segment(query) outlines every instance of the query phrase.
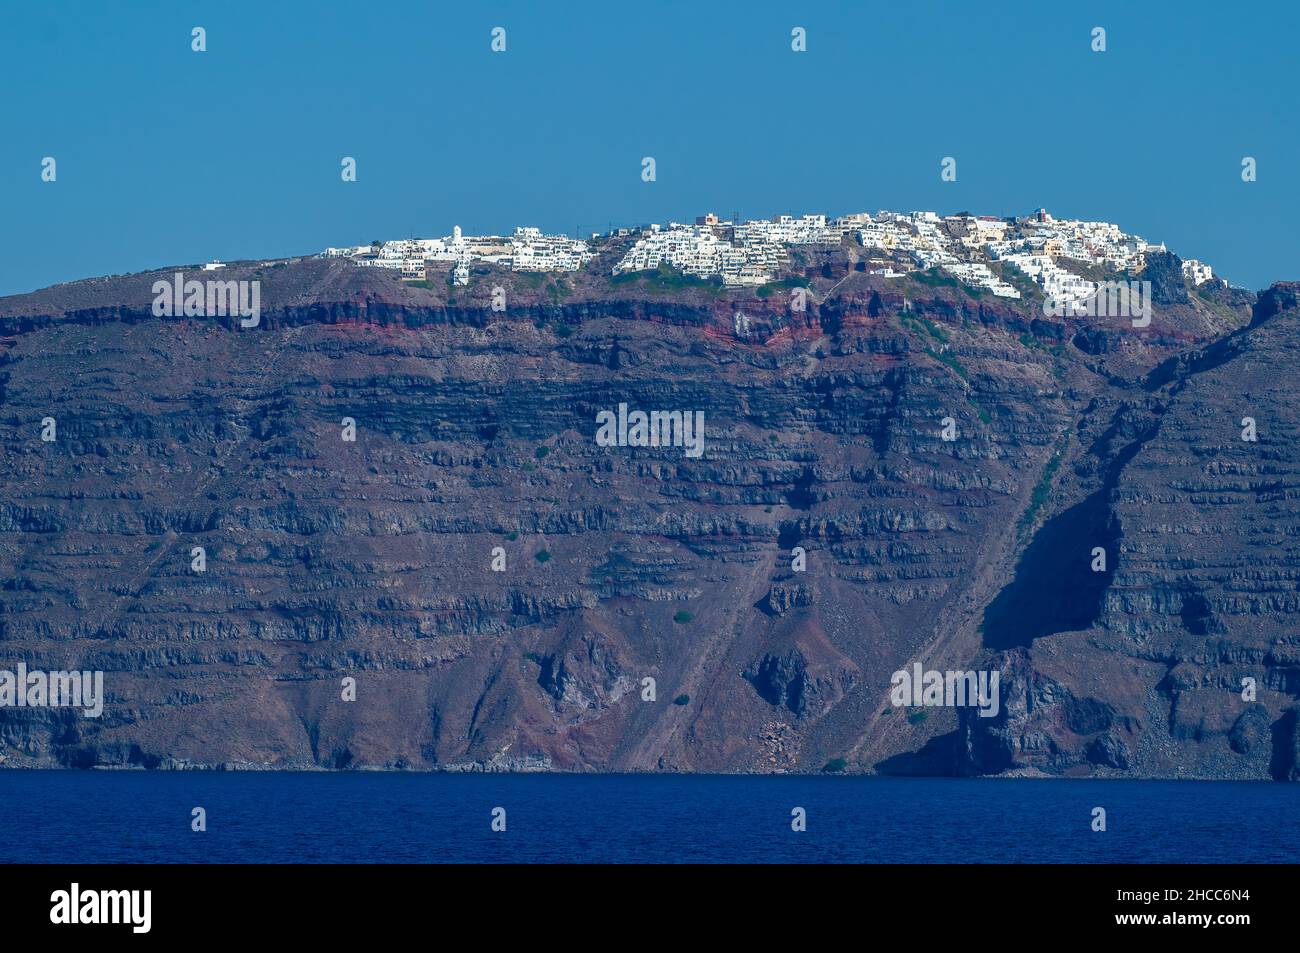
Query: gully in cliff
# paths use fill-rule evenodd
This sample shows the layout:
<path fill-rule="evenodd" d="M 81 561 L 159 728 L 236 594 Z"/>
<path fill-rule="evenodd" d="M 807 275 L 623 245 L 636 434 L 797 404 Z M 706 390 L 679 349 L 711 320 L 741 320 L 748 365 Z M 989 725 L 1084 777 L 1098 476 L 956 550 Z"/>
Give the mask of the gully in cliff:
<path fill-rule="evenodd" d="M 602 409 L 596 416 L 597 430 L 595 438 L 598 447 L 683 447 L 687 458 L 700 458 L 704 448 L 704 411 L 628 411 L 627 403 L 619 403 L 617 412 Z"/>

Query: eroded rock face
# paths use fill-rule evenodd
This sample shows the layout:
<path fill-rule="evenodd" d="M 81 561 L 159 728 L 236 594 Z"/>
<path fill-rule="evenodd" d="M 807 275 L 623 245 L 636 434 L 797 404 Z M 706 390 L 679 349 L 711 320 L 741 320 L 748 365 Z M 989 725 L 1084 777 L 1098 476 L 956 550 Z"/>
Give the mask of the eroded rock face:
<path fill-rule="evenodd" d="M 998 712 L 990 718 L 982 715 L 974 708 L 960 711 L 959 744 L 962 771 L 974 774 L 989 774 L 1028 768 L 1051 774 L 1075 773 L 1094 767 L 1125 769 L 1131 765 L 1131 747 L 1142 728 L 1132 717 L 1121 714 L 1107 701 L 1077 694 L 1064 684 L 1036 669 L 1027 651 L 1021 650 L 1004 655 L 1000 668 L 1001 702 Z"/>
<path fill-rule="evenodd" d="M 593 711 L 604 709 L 616 704 L 636 686 L 634 680 L 620 660 L 617 649 L 600 632 L 581 636 L 577 644 L 562 653 L 531 657 L 539 666 L 538 684 L 557 702 L 559 709 L 571 712 L 575 709 Z"/>
<path fill-rule="evenodd" d="M 745 676 L 764 700 L 775 707 L 784 706 L 796 715 L 802 715 L 807 709 L 808 678 L 805 660 L 797 651 L 793 651 L 780 658 L 768 654 L 745 671 Z"/>
<path fill-rule="evenodd" d="M 1264 295 L 1253 326 L 1232 301 L 1170 303 L 1146 330 L 1043 317 L 1036 301 L 1012 305 L 813 263 L 811 310 L 791 315 L 777 296 L 647 295 L 591 284 L 533 286 L 507 275 L 476 276 L 468 288 L 420 290 L 348 265 L 311 260 L 264 271 L 262 325 L 151 317 L 147 275 L 67 286 L 0 302 L 0 665 L 104 670 L 108 699 L 101 719 L 50 709 L 0 709 L 0 751 L 10 764 L 601 770 L 812 770 L 842 757 L 850 770 L 885 770 L 900 759 L 941 772 L 1047 771 L 1243 777 L 1293 776 L 1298 643 L 1291 632 L 1298 519 L 1289 502 L 1295 426 L 1284 383 L 1294 377 L 1294 294 L 1283 286 Z M 1003 673 L 1000 716 L 886 714 L 891 673 L 916 661 L 941 668 L 998 666 Z M 702 411 L 705 449 L 596 445 L 596 415 L 624 403 L 639 410 Z M 507 283 L 511 308 L 493 313 L 488 288 Z M 1242 444 L 1238 420 L 1257 418 L 1261 440 Z M 1086 568 L 1095 543 L 1110 555 L 1100 577 Z M 1254 708 L 1238 699 L 1245 676 L 1260 685 Z M 44 417 L 57 419 L 57 439 L 39 439 Z M 342 700 L 342 679 L 356 679 L 356 701 Z M 193 547 L 206 550 L 206 570 L 191 569 Z M 254 277 L 254 266 L 232 266 L 227 278 Z M 343 418 L 356 421 L 356 441 L 343 440 Z"/>
<path fill-rule="evenodd" d="M 1288 489 L 1300 476 L 1292 444 L 1300 425 L 1289 382 L 1296 372 L 1300 323 L 1293 286 L 1280 286 L 1263 295 L 1251 328 L 1160 365 L 1143 380 L 1140 396 L 1123 402 L 1106 423 L 1084 424 L 1082 432 L 1103 430 L 1090 451 L 1098 466 L 1077 468 L 1083 486 L 1102 478 L 1094 497 L 1115 532 L 1110 568 L 1093 617 L 1083 625 L 1036 642 L 1023 661 L 1022 681 L 1051 677 L 1075 690 L 1088 681 L 1100 682 L 1093 698 L 1114 711 L 1127 713 L 1141 732 L 1124 742 L 1125 755 L 1113 756 L 1119 742 L 1107 741 L 1095 751 L 1097 765 L 1147 774 L 1204 777 L 1291 777 L 1295 774 L 1294 717 L 1300 667 L 1300 638 L 1294 629 L 1300 568 L 1294 539 L 1300 511 Z M 1013 712 L 1009 725 L 990 726 L 968 719 L 975 754 L 987 746 L 1013 755 L 990 763 L 1008 767 L 1028 764 L 1007 738 L 1037 735 L 1066 760 L 1079 753 L 1078 726 L 1063 726 L 1053 707 Z M 1079 562 L 1086 565 L 1086 543 L 1078 540 Z M 975 755 L 970 769 L 984 765 Z"/>
<path fill-rule="evenodd" d="M 777 583 L 769 588 L 763 607 L 770 615 L 783 616 L 795 608 L 806 607 L 813 604 L 813 596 L 807 587 L 801 584 Z"/>

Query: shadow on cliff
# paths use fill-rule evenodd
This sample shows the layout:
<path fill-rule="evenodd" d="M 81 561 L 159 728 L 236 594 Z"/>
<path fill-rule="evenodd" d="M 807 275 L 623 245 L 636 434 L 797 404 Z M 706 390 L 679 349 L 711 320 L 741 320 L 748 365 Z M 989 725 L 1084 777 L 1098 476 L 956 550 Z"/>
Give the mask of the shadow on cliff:
<path fill-rule="evenodd" d="M 1044 523 L 1022 555 L 1012 581 L 1002 589 L 985 610 L 982 626 L 984 646 L 999 650 L 1031 645 L 1034 639 L 1051 634 L 1088 628 L 1099 617 L 1102 598 L 1114 574 L 1118 546 L 1114 546 L 1120 535 L 1109 506 L 1109 484 Z M 1106 571 L 1092 571 L 1092 549 L 1098 545 L 1106 549 Z"/>
<path fill-rule="evenodd" d="M 962 774 L 960 760 L 960 736 L 958 731 L 952 731 L 929 739 L 918 751 L 901 753 L 878 762 L 874 766 L 874 770 L 882 775 L 907 776 L 951 777 Z"/>
<path fill-rule="evenodd" d="M 1270 775 L 1278 781 L 1300 780 L 1300 709 L 1294 708 L 1285 712 L 1271 726 L 1271 737 L 1272 749 L 1270 763 Z"/>
<path fill-rule="evenodd" d="M 1110 503 L 1123 471 L 1147 442 L 1158 434 L 1163 408 L 1159 408 L 1134 422 L 1122 409 L 1088 452 L 1107 462 L 1100 487 L 1076 504 L 1044 522 L 1018 561 L 1013 579 L 986 607 L 981 627 L 986 648 L 1005 649 L 1031 645 L 1034 639 L 1048 635 L 1090 628 L 1100 616 L 1102 599 L 1118 565 L 1121 528 Z M 1097 546 L 1106 549 L 1105 570 L 1092 571 L 1093 551 Z"/>

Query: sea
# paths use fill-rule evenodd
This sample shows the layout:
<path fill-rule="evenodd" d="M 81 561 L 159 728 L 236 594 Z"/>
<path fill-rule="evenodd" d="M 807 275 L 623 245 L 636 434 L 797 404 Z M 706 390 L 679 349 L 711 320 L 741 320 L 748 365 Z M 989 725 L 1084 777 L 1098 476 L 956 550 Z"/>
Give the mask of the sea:
<path fill-rule="evenodd" d="M 471 863 L 638 862 L 665 863 L 1258 863 L 1300 862 L 1300 784 L 1247 782 L 911 778 L 836 776 L 592 775 L 479 773 L 37 771 L 0 769 L 0 863 Z"/>

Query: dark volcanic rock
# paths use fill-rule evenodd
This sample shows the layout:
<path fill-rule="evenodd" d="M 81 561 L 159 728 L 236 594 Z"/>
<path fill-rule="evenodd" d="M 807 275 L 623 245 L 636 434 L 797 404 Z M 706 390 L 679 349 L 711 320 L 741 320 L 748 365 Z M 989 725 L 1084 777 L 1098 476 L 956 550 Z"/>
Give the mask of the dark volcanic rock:
<path fill-rule="evenodd" d="M 1233 751 L 1239 754 L 1247 754 L 1262 745 L 1271 745 L 1271 729 L 1272 719 L 1266 707 L 1258 704 L 1253 704 L 1237 719 L 1228 735 L 1230 745 Z"/>
<path fill-rule="evenodd" d="M 762 698 L 770 704 L 776 706 L 784 706 L 796 715 L 801 715 L 807 710 L 809 689 L 806 662 L 801 653 L 793 651 L 782 657 L 767 655 L 745 672 L 745 676 Z"/>
<path fill-rule="evenodd" d="M 1187 287 L 1182 272 L 1182 259 L 1177 255 L 1167 252 L 1155 252 L 1146 254 L 1145 266 L 1140 277 L 1152 283 L 1152 300 L 1157 305 L 1165 306 L 1177 304 L 1186 304 L 1189 300 Z"/>

